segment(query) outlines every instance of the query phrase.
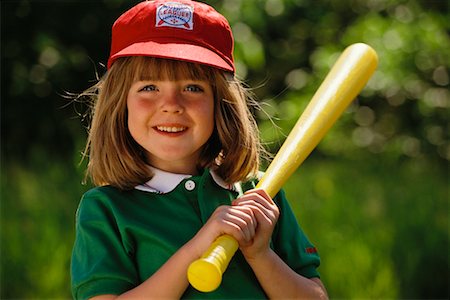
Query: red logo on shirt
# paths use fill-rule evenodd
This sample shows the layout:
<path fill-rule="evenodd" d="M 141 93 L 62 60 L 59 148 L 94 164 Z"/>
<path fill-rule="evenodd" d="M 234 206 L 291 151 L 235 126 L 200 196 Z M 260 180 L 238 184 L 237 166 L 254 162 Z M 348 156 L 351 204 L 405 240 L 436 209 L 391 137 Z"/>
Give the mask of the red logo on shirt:
<path fill-rule="evenodd" d="M 307 247 L 309 248 L 305 248 L 306 253 L 312 254 L 313 253 L 317 253 L 317 249 L 314 247 Z"/>

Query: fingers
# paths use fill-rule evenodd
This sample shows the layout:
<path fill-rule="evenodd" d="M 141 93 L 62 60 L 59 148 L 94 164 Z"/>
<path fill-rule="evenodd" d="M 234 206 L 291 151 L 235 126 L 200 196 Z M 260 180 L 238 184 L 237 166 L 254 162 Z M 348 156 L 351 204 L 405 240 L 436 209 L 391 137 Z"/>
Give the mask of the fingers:
<path fill-rule="evenodd" d="M 256 231 L 251 244 L 240 246 L 241 251 L 246 259 L 253 258 L 267 252 L 270 247 L 270 240 L 279 216 L 279 209 L 272 199 L 264 190 L 258 189 L 248 191 L 241 197 L 233 201 L 233 207 L 246 207 L 252 210 L 257 222 Z"/>
<path fill-rule="evenodd" d="M 274 226 L 278 219 L 279 215 L 279 210 L 277 206 L 272 199 L 264 190 L 260 189 L 248 190 L 242 197 L 241 197 L 233 201 L 233 206 L 243 206 L 251 208 L 259 224 L 260 223 L 266 223 L 270 226 Z"/>
<path fill-rule="evenodd" d="M 245 245 L 251 242 L 255 234 L 256 226 L 257 223 L 256 218 L 251 208 L 242 206 L 237 207 L 231 206 L 219 206 L 216 210 L 211 217 L 211 221 L 218 229 L 220 234 L 228 234 L 232 236 L 237 240 L 240 245 Z"/>
<path fill-rule="evenodd" d="M 205 226 L 202 231 L 207 232 L 209 237 L 213 239 L 220 235 L 228 234 L 234 237 L 238 242 L 241 247 L 248 247 L 254 243 L 255 239 L 262 240 L 268 240 L 279 216 L 279 211 L 277 206 L 272 199 L 264 190 L 259 189 L 255 189 L 247 192 L 239 198 L 233 201 L 232 206 L 221 206 L 216 209 Z"/>
<path fill-rule="evenodd" d="M 238 208 L 230 208 L 224 217 L 224 222 L 230 226 L 231 233 L 235 236 L 237 235 L 237 240 L 242 242 L 250 242 L 255 234 L 256 222 L 256 218 L 253 213 L 251 209 L 244 207 L 240 207 Z"/>
<path fill-rule="evenodd" d="M 245 203 L 249 203 L 249 201 L 253 201 L 260 204 L 267 209 L 271 210 L 275 208 L 277 206 L 276 205 L 273 200 L 264 190 L 260 189 L 254 189 L 246 192 L 244 195 L 233 201 L 233 205 L 242 205 Z"/>

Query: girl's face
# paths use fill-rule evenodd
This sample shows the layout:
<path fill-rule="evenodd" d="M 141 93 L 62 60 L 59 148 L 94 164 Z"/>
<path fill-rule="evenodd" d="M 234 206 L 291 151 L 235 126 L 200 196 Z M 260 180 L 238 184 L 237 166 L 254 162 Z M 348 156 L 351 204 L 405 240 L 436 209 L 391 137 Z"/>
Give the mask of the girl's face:
<path fill-rule="evenodd" d="M 152 166 L 169 172 L 194 175 L 198 172 L 196 168 L 203 145 L 207 142 L 214 129 L 214 94 L 211 86 L 208 81 L 186 79 L 174 81 L 168 80 L 148 80 L 134 82 L 129 90 L 127 99 L 128 119 L 128 127 L 131 135 L 137 143 L 145 149 L 148 161 Z"/>

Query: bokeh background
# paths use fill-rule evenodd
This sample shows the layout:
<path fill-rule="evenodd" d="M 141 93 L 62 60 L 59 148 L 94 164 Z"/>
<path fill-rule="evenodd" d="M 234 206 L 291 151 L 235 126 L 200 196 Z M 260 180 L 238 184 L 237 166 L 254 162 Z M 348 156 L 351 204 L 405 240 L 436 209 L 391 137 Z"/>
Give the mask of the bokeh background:
<path fill-rule="evenodd" d="M 235 55 L 239 76 L 254 88 L 264 111 L 255 111 L 266 146 L 274 153 L 345 46 L 357 42 L 369 43 L 379 53 L 380 65 L 373 78 L 317 148 L 289 181 L 286 190 L 302 227 L 318 248 L 322 258 L 320 273 L 332 299 L 449 299 L 449 286 L 449 108 L 450 24 L 448 0 L 236 0 L 220 1 L 208 1 L 229 19 L 236 38 Z M 74 237 L 74 216 L 80 197 L 91 185 L 82 183 L 85 163 L 80 162 L 86 136 L 86 105 L 66 97 L 73 93 L 79 93 L 94 83 L 104 72 L 109 49 L 110 27 L 118 15 L 139 1 L 119 0 L 88 1 L 1 1 L 1 299 L 38 298 L 70 298 L 69 273 L 71 249 Z"/>

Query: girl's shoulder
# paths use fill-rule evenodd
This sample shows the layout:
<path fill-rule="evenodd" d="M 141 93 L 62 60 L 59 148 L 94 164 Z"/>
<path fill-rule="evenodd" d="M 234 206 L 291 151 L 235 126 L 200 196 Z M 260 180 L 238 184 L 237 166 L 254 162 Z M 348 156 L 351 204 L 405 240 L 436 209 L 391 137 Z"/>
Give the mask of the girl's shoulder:
<path fill-rule="evenodd" d="M 88 190 L 84 193 L 83 197 L 95 197 L 103 195 L 120 195 L 130 191 L 124 191 L 110 185 L 106 185 L 104 186 L 100 186 L 94 187 Z"/>
<path fill-rule="evenodd" d="M 110 186 L 98 186 L 90 189 L 83 194 L 77 210 L 77 216 L 83 219 L 96 219 L 108 215 L 113 215 L 115 216 L 126 213 L 136 205 L 132 204 L 141 201 L 142 196 L 134 190 L 123 190 Z"/>
<path fill-rule="evenodd" d="M 136 198 L 134 190 L 122 190 L 118 188 L 112 186 L 106 185 L 108 186 L 100 186 L 92 188 L 85 192 L 82 197 L 80 203 L 80 207 L 88 206 L 91 207 L 113 207 L 122 206 L 129 202 L 132 199 Z"/>
<path fill-rule="evenodd" d="M 150 199 L 161 197 L 160 193 L 154 193 L 142 191 L 135 188 L 127 190 L 125 190 L 109 185 L 99 186 L 90 189 L 83 194 L 81 201 L 81 203 L 93 202 L 102 203 L 105 205 L 117 205 L 121 206 L 129 204 L 132 202 L 138 202 L 147 201 Z"/>
<path fill-rule="evenodd" d="M 122 190 L 109 185 L 105 186 L 100 186 L 92 188 L 85 192 L 83 196 L 82 197 L 82 201 L 90 200 L 99 201 L 113 201 L 119 199 L 126 198 L 130 197 L 130 192 L 132 191 Z"/>

